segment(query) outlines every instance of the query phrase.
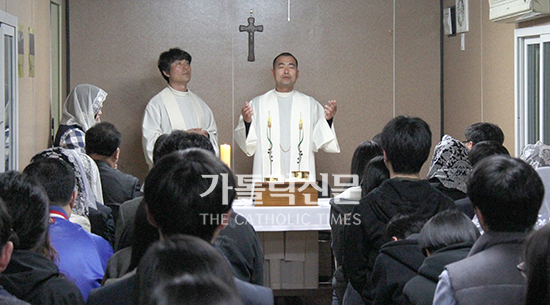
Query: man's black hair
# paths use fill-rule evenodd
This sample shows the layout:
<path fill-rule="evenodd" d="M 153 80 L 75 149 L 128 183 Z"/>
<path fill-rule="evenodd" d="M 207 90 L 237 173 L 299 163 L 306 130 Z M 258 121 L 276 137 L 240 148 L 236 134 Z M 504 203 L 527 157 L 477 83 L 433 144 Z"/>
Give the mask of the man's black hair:
<path fill-rule="evenodd" d="M 544 186 L 541 179 L 533 167 L 522 160 L 501 155 L 494 155 L 486 158 L 477 163 L 470 175 L 467 185 L 468 195 L 474 207 L 478 208 L 487 230 L 501 232 L 523 232 L 532 228 L 537 219 L 539 210 L 544 196 Z"/>
<path fill-rule="evenodd" d="M 76 186 L 76 180 L 74 170 L 71 166 L 61 159 L 53 158 L 42 158 L 27 165 L 23 172 L 40 183 L 46 192 L 51 203 L 49 204 L 63 207 L 70 203 L 71 198 Z"/>
<path fill-rule="evenodd" d="M 393 216 L 390 220 L 386 225 L 384 233 L 384 237 L 386 241 L 391 241 L 393 236 L 399 239 L 405 239 L 411 235 L 420 232 L 426 220 L 419 215 L 411 214 L 398 214 Z"/>
<path fill-rule="evenodd" d="M 438 213 L 428 220 L 421 231 L 418 240 L 419 246 L 426 256 L 427 251 L 433 252 L 452 245 L 464 243 L 474 243 L 481 234 L 470 218 L 460 211 L 456 209 L 449 209 Z"/>
<path fill-rule="evenodd" d="M 510 156 L 509 151 L 502 145 L 496 141 L 490 140 L 488 141 L 482 141 L 475 144 L 471 149 L 468 154 L 468 158 L 471 165 L 474 166 L 480 161 L 485 158 L 489 156 L 496 155 L 505 155 Z"/>
<path fill-rule="evenodd" d="M 113 124 L 106 122 L 102 122 L 96 124 L 90 128 L 86 131 L 85 142 L 85 147 L 87 155 L 94 154 L 98 154 L 104 156 L 112 156 L 120 146 L 121 142 L 121 134 L 116 128 Z"/>
<path fill-rule="evenodd" d="M 296 64 L 296 68 L 298 68 L 298 61 L 296 57 L 292 54 L 288 52 L 284 52 L 282 53 L 281 53 L 274 58 L 273 63 L 272 62 L 273 69 L 275 69 L 275 65 L 278 58 L 281 57 L 291 57 L 295 60 Z"/>
<path fill-rule="evenodd" d="M 191 55 L 187 52 L 180 49 L 176 47 L 177 48 L 172 48 L 167 51 L 161 53 L 158 60 L 158 67 L 163 78 L 169 83 L 169 78 L 162 72 L 170 73 L 170 67 L 173 62 L 180 60 L 186 60 L 190 65 L 192 60 Z"/>
<path fill-rule="evenodd" d="M 467 127 L 464 134 L 467 141 L 471 141 L 473 145 L 479 142 L 483 141 L 492 140 L 497 142 L 502 145 L 504 142 L 504 136 L 503 132 L 499 126 L 495 124 L 484 122 L 480 122 L 471 125 Z"/>
<path fill-rule="evenodd" d="M 180 150 L 184 150 L 190 148 L 201 148 L 209 151 L 215 153 L 214 149 L 210 141 L 205 136 L 195 133 L 190 133 L 180 130 L 175 130 L 168 134 L 163 134 L 156 140 L 153 151 L 153 162 L 155 163 L 159 160 L 164 156 L 170 153 Z"/>
<path fill-rule="evenodd" d="M 175 234 L 184 234 L 196 236 L 210 242 L 216 230 L 230 211 L 232 203 L 235 197 L 235 179 L 230 169 L 218 158 L 214 154 L 203 149 L 191 148 L 186 150 L 174 152 L 160 159 L 150 171 L 145 180 L 144 189 L 144 198 L 150 213 L 161 233 L 165 237 Z"/>
<path fill-rule="evenodd" d="M 219 279 L 227 285 L 231 290 L 235 292 L 235 285 L 232 271 L 227 261 L 219 251 L 211 244 L 195 236 L 189 235 L 175 234 L 153 244 L 148 248 L 137 269 L 136 276 L 136 290 L 138 293 L 134 294 L 136 304 L 157 304 L 151 301 L 156 286 L 172 279 L 185 275 L 204 275 Z M 197 291 L 188 289 L 188 291 L 182 291 L 183 296 L 186 292 L 190 295 L 195 295 Z M 210 301 L 201 304 L 213 304 L 211 299 L 204 295 L 202 299 Z M 185 297 L 177 303 L 187 304 Z"/>
<path fill-rule="evenodd" d="M 413 118 L 405 116 L 398 116 L 390 121 L 384 128 L 381 135 L 381 145 L 385 152 L 387 158 L 391 163 L 394 173 L 407 174 L 415 174 L 419 172 L 429 156 L 430 152 L 432 135 L 428 124 L 423 120 L 419 118 Z"/>

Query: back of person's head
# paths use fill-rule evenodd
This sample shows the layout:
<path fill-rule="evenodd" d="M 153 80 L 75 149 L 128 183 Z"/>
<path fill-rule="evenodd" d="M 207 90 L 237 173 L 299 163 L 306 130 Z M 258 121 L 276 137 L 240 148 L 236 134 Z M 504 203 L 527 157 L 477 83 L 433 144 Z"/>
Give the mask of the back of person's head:
<path fill-rule="evenodd" d="M 176 47 L 177 48 L 172 48 L 167 51 L 163 52 L 159 55 L 158 63 L 158 67 L 161 74 L 166 81 L 169 82 L 169 78 L 162 72 L 170 73 L 170 67 L 173 62 L 181 60 L 186 60 L 190 65 L 192 60 L 191 55 L 187 52 L 180 49 Z"/>
<path fill-rule="evenodd" d="M 525 272 L 527 290 L 524 304 L 528 305 L 533 304 L 550 304 L 550 274 L 548 270 L 550 270 L 550 224 L 547 224 L 538 230 L 531 233 L 526 240 L 524 244 L 524 256 L 525 260 L 522 265 Z"/>
<path fill-rule="evenodd" d="M 390 121 L 384 128 L 381 135 L 381 144 L 387 158 L 390 162 L 394 173 L 407 174 L 414 174 L 418 173 L 429 156 L 431 145 L 431 133 L 429 125 L 423 120 L 419 118 L 413 118 L 405 116 L 398 116 Z"/>
<path fill-rule="evenodd" d="M 202 305 L 206 304 L 213 305 L 241 305 L 243 304 L 235 290 L 232 290 L 218 278 L 211 275 L 196 275 L 186 274 L 182 276 L 157 285 L 154 290 L 152 296 L 151 304 L 158 305 Z"/>
<path fill-rule="evenodd" d="M 58 159 L 62 160 L 73 167 L 76 183 L 77 196 L 76 198 L 72 213 L 83 216 L 87 215 L 90 207 L 96 208 L 96 201 L 92 186 L 100 184 L 98 171 L 93 171 L 93 164 L 95 167 L 95 162 L 87 155 L 80 153 L 73 149 L 67 149 L 59 147 L 51 147 L 40 152 L 33 156 L 30 162 L 33 163 L 43 159 L 50 158 Z"/>
<path fill-rule="evenodd" d="M 376 156 L 380 156 L 383 155 L 382 149 L 380 145 L 374 142 L 370 141 L 365 141 L 358 145 L 356 148 L 352 158 L 351 171 L 351 175 L 356 175 L 357 179 L 361 179 L 363 175 L 364 170 L 369 161 Z"/>
<path fill-rule="evenodd" d="M 372 142 L 374 142 L 380 145 L 381 145 L 381 133 L 376 134 L 372 139 Z"/>
<path fill-rule="evenodd" d="M 458 210 L 454 209 L 451 209 L 440 212 L 428 220 L 422 229 L 419 236 L 418 241 L 420 247 L 426 256 L 427 252 L 433 253 L 433 252 L 449 246 L 464 243 L 469 243 L 473 244 L 480 235 L 479 231 L 470 218 Z"/>
<path fill-rule="evenodd" d="M 13 233 L 12 240 L 14 244 L 14 249 L 19 250 L 36 250 L 44 245 L 47 231 L 49 216 L 48 208 L 49 202 L 47 195 L 41 186 L 25 174 L 19 173 L 15 171 L 10 171 L 0 174 L 0 198 L 5 202 L 8 212 L 12 219 L 12 227 Z"/>
<path fill-rule="evenodd" d="M 431 162 L 429 171 L 427 176 L 430 181 L 435 178 L 445 187 L 449 189 L 455 189 L 465 193 L 466 191 L 466 183 L 467 177 L 472 168 L 469 162 L 468 157 L 469 149 L 461 142 L 453 138 L 449 135 L 444 135 L 441 141 L 435 147 Z"/>
<path fill-rule="evenodd" d="M 144 254 L 151 244 L 155 242 L 160 238 L 158 230 L 148 221 L 146 203 L 143 199 L 138 206 L 135 216 L 133 224 L 133 232 L 132 236 L 130 266 L 129 264 L 128 270 L 132 270 L 136 268 Z"/>
<path fill-rule="evenodd" d="M 114 154 L 120 146 L 121 142 L 121 134 L 112 123 L 104 122 L 100 123 L 96 124 L 86 131 L 85 140 L 85 148 L 88 155 L 94 154 L 98 154 L 104 156 L 110 156 Z"/>
<path fill-rule="evenodd" d="M 536 221 L 544 195 L 544 186 L 541 179 L 533 167 L 522 160 L 500 155 L 488 157 L 476 164 L 469 178 L 467 186 L 468 190 L 468 195 L 471 200 L 473 207 L 478 209 L 481 215 L 482 226 L 486 231 L 509 232 L 523 232 L 532 228 Z"/>
<path fill-rule="evenodd" d="M 484 122 L 480 122 L 471 125 L 466 128 L 464 135 L 465 135 L 466 141 L 470 142 L 474 145 L 479 142 L 483 141 L 492 140 L 497 142 L 502 145 L 504 142 L 504 136 L 503 132 L 499 126 L 495 124 Z"/>
<path fill-rule="evenodd" d="M 366 166 L 363 174 L 361 182 L 362 192 L 362 197 L 366 196 L 372 190 L 377 187 L 390 177 L 390 173 L 385 164 L 383 156 L 378 156 L 371 159 Z"/>
<path fill-rule="evenodd" d="M 146 252 L 137 268 L 136 279 L 139 293 L 137 296 L 139 300 L 138 304 L 151 304 L 149 299 L 155 284 L 163 283 L 182 276 L 186 274 L 197 275 L 205 275 L 219 278 L 228 285 L 230 289 L 234 290 L 235 286 L 233 274 L 227 262 L 214 246 L 207 242 L 196 237 L 187 235 L 176 234 L 169 237 L 164 240 L 154 243 Z"/>
<path fill-rule="evenodd" d="M 230 169 L 218 158 L 212 153 L 203 149 L 191 148 L 183 151 L 177 151 L 161 158 L 150 171 L 145 180 L 144 189 L 144 199 L 147 204 L 148 210 L 161 233 L 164 237 L 174 234 L 186 234 L 200 237 L 210 242 L 229 211 L 236 194 L 234 188 L 236 184 L 235 179 Z"/>
<path fill-rule="evenodd" d="M 36 180 L 43 187 L 47 194 L 51 205 L 54 205 L 63 207 L 70 204 L 71 198 L 76 187 L 76 180 L 73 167 L 62 160 L 57 158 L 42 158 L 30 163 L 24 170 L 23 173 Z"/>
<path fill-rule="evenodd" d="M 391 241 L 395 236 L 398 240 L 405 239 L 411 235 L 415 234 L 420 232 L 425 223 L 425 219 L 418 215 L 412 214 L 398 214 L 393 216 L 390 220 L 386 225 L 384 233 L 384 237 L 385 241 Z"/>
<path fill-rule="evenodd" d="M 190 148 L 201 148 L 209 151 L 215 153 L 214 149 L 210 141 L 205 136 L 195 133 L 190 133 L 180 130 L 173 130 L 170 134 L 166 135 L 161 135 L 155 143 L 153 153 L 153 162 L 155 163 L 159 160 L 164 156 L 173 152 L 180 150 L 184 150 Z"/>
<path fill-rule="evenodd" d="M 550 166 L 550 145 L 545 144 L 541 141 L 537 141 L 537 143 L 533 144 L 527 144 L 524 148 L 520 157 L 520 159 L 526 162 L 536 169 L 540 167 Z"/>
<path fill-rule="evenodd" d="M 510 156 L 509 151 L 501 144 L 496 141 L 489 140 L 487 141 L 482 141 L 475 144 L 471 149 L 468 154 L 468 158 L 472 167 L 476 165 L 479 161 L 489 156 L 496 155 L 505 155 Z"/>

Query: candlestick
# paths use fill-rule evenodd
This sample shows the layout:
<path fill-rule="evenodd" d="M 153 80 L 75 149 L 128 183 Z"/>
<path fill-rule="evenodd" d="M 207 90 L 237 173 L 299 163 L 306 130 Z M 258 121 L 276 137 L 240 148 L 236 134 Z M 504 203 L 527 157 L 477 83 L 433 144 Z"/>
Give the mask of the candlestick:
<path fill-rule="evenodd" d="M 231 167 L 231 146 L 227 144 L 223 144 L 221 145 L 220 146 L 220 158 L 230 169 Z"/>

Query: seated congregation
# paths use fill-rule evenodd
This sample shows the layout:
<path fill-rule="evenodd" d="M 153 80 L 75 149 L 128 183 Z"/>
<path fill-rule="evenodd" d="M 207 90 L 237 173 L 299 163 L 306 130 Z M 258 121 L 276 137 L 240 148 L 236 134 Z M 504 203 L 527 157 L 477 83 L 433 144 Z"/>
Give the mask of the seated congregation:
<path fill-rule="evenodd" d="M 337 265 L 333 281 L 334 292 L 332 304 L 544 304 L 549 301 L 550 282 L 547 268 L 540 272 L 534 261 L 547 267 L 545 262 L 550 256 L 548 250 L 550 225 L 545 226 L 550 218 L 549 198 L 545 198 L 545 186 L 550 184 L 550 174 L 544 166 L 550 163 L 550 147 L 540 142 L 526 146 L 521 158 L 512 158 L 503 144 L 504 135 L 498 126 L 488 123 L 479 123 L 469 126 L 465 132 L 466 142 L 461 142 L 446 134 L 435 147 L 427 176 L 424 180 L 420 176 L 421 167 L 428 158 L 431 144 L 431 133 L 428 125 L 421 119 L 401 116 L 391 120 L 375 138 L 359 145 L 352 161 L 352 174 L 360 174 L 360 186 L 349 189 L 331 200 L 332 246 Z M 362 171 L 353 170 L 362 149 L 366 164 Z M 343 214 L 356 221 L 343 226 L 334 220 Z M 382 157 L 367 153 L 372 145 L 381 145 Z M 383 161 L 389 174 L 385 174 L 376 166 L 377 159 Z M 536 246 L 532 241 L 539 238 Z"/>
<path fill-rule="evenodd" d="M 274 304 L 273 290 L 263 286 L 264 255 L 254 227 L 231 209 L 237 181 L 231 171 L 215 154 L 210 141 L 201 135 L 177 131 L 158 137 L 153 150 L 153 165 L 142 186 L 140 180 L 117 170 L 121 136 L 112 123 L 97 123 L 86 128 L 83 150 L 57 147 L 38 152 L 21 173 L 13 171 L 0 174 L 0 304 Z M 427 177 L 421 177 L 421 168 L 430 156 L 432 137 L 430 127 L 423 119 L 400 116 L 391 120 L 373 140 L 360 143 L 352 157 L 351 173 L 359 184 L 331 198 L 331 220 L 346 217 L 357 221 L 347 223 L 331 222 L 332 249 L 336 263 L 332 304 L 544 304 L 550 301 L 550 276 L 547 271 L 550 252 L 550 195 L 544 191 L 550 184 L 550 147 L 540 142 L 526 147 L 521 158 L 512 158 L 503 144 L 504 135 L 498 126 L 488 123 L 473 124 L 465 130 L 465 143 L 445 134 L 434 148 Z M 216 183 L 204 175 L 227 175 L 227 185 L 219 178 Z M 204 221 L 204 214 L 217 221 Z"/>

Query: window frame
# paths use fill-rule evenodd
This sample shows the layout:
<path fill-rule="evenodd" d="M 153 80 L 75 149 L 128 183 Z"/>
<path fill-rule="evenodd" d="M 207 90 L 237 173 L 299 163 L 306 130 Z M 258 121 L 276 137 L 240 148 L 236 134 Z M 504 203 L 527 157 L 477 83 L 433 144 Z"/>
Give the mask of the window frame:
<path fill-rule="evenodd" d="M 19 130 L 18 109 L 19 107 L 18 92 L 18 36 L 17 17 L 0 10 L 0 31 L 5 37 L 8 33 L 12 35 L 12 41 L 10 69 L 11 85 L 11 95 L 12 99 L 8 114 L 4 113 L 6 104 L 5 95 L 6 86 L 5 77 L 6 76 L 5 69 L 5 40 L 1 39 L 0 45 L 2 46 L 0 53 L 0 83 L 4 85 L 0 89 L 0 96 L 4 98 L 1 122 L 3 128 L 2 136 L 0 137 L 2 145 L 1 150 L 4 161 L 0 162 L 0 171 L 14 170 L 18 170 L 19 166 L 19 143 L 18 136 Z M 5 121 L 6 115 L 9 115 L 10 125 L 9 138 L 10 136 L 9 147 L 9 161 L 6 165 L 5 158 Z"/>

